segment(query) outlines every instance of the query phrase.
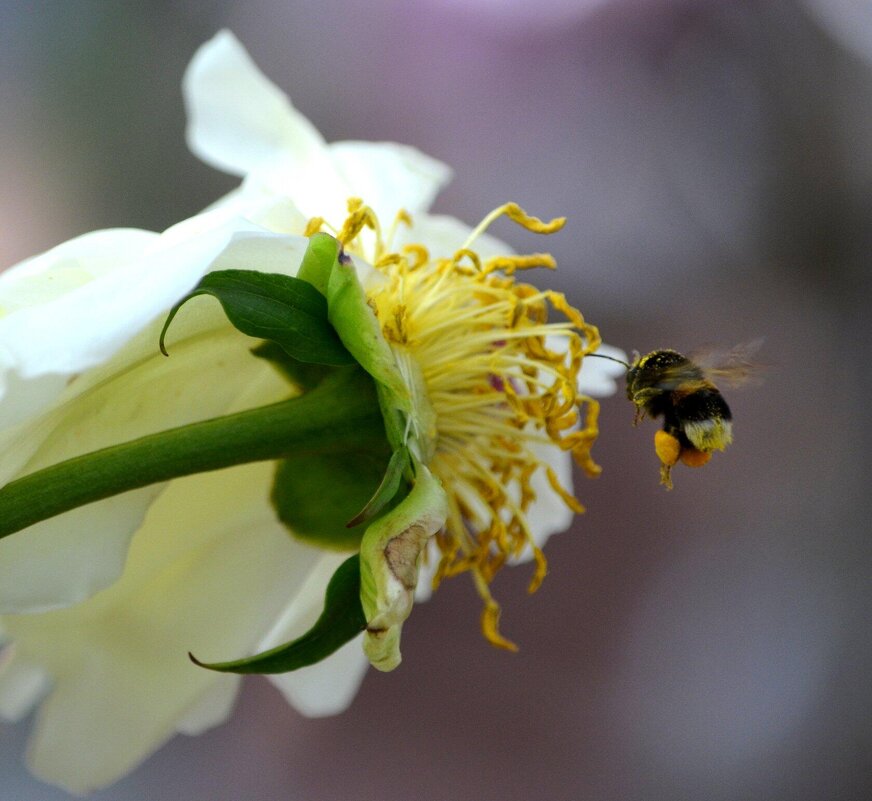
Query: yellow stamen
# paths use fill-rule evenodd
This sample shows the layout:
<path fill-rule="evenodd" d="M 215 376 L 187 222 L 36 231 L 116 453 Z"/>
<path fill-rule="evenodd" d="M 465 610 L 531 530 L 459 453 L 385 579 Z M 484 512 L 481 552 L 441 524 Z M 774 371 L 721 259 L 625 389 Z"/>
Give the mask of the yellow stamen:
<path fill-rule="evenodd" d="M 561 485 L 555 473 L 549 465 L 546 469 L 546 474 L 550 485 L 554 490 L 562 499 L 571 510 L 577 514 L 583 514 L 585 511 L 585 507 Z"/>
<path fill-rule="evenodd" d="M 305 227 L 303 235 L 308 238 L 312 236 L 316 233 L 322 230 L 325 225 L 325 221 L 324 218 L 319 217 L 315 217 L 310 219 Z"/>
<path fill-rule="evenodd" d="M 502 216 L 506 216 L 513 221 L 532 232 L 542 234 L 550 234 L 558 231 L 565 225 L 566 217 L 553 218 L 549 223 L 527 214 L 517 203 L 507 203 L 488 214 L 474 230 L 467 239 L 462 248 L 467 248 L 489 227 L 492 222 Z"/>
<path fill-rule="evenodd" d="M 541 452 L 548 445 L 555 455 L 567 450 L 590 477 L 600 472 L 589 451 L 597 435 L 598 403 L 578 393 L 578 376 L 584 357 L 600 346 L 599 332 L 560 294 L 515 281 L 516 271 L 555 265 L 548 253 L 481 259 L 473 247 L 476 240 L 498 216 L 505 216 L 531 231 L 544 234 L 560 230 L 565 218 L 542 222 L 510 202 L 488 215 L 450 259 L 432 259 L 424 245 L 408 245 L 396 251 L 390 247 L 398 224 L 412 224 L 408 215 L 401 211 L 384 240 L 377 218 L 358 198 L 348 202 L 349 215 L 337 235 L 343 246 L 364 256 L 383 274 L 385 280 L 368 290 L 368 297 L 413 394 L 415 410 L 408 420 L 408 433 L 449 496 L 447 522 L 435 538 L 441 555 L 433 583 L 469 571 L 484 605 L 481 627 L 486 638 L 498 647 L 517 650 L 499 631 L 499 608 L 488 587 L 501 566 L 524 553 L 532 554 L 535 566 L 529 589 L 534 592 L 547 573 L 547 563 L 529 527 L 526 514 L 537 499 L 531 481 L 542 470 L 553 493 L 575 513 L 584 512 L 583 506 L 561 483 Z M 559 350 L 546 346 L 546 337 L 557 337 L 565 344 Z M 556 311 L 563 319 L 549 320 Z"/>
<path fill-rule="evenodd" d="M 501 613 L 499 605 L 491 598 L 482 612 L 481 623 L 483 634 L 494 646 L 513 652 L 518 652 L 518 646 L 514 643 L 503 636 L 499 630 L 499 621 Z"/>
<path fill-rule="evenodd" d="M 487 272 L 502 271 L 507 275 L 513 274 L 516 270 L 523 269 L 529 269 L 537 267 L 541 267 L 552 269 L 556 268 L 556 260 L 549 254 L 543 254 L 537 253 L 524 256 L 507 256 L 493 257 L 486 262 L 484 269 Z"/>

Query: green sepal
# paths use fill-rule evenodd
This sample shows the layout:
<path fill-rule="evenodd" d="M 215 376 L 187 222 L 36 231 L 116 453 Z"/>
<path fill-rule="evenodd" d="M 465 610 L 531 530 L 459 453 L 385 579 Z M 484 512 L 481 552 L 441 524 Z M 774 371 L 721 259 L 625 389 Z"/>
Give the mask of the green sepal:
<path fill-rule="evenodd" d="M 160 350 L 168 356 L 164 343 L 166 332 L 179 309 L 192 298 L 204 294 L 212 295 L 220 302 L 230 322 L 244 334 L 277 343 L 291 356 L 303 362 L 332 365 L 353 364 L 354 358 L 344 346 L 328 319 L 326 298 L 307 281 L 285 275 L 244 270 L 224 270 L 210 273 L 203 277 L 197 286 L 171 309 L 160 335 Z"/>
<path fill-rule="evenodd" d="M 192 653 L 188 655 L 195 664 L 214 671 L 244 674 L 272 674 L 288 672 L 317 663 L 330 655 L 365 629 L 366 621 L 360 599 L 360 577 L 359 556 L 355 554 L 340 565 L 327 585 L 323 612 L 309 631 L 293 641 L 253 656 L 232 661 L 213 663 L 202 663 Z"/>
<path fill-rule="evenodd" d="M 364 369 L 376 380 L 388 438 L 393 449 L 405 447 L 407 434 L 406 416 L 411 412 L 411 399 L 405 378 L 400 371 L 394 354 L 383 334 L 374 310 L 370 305 L 351 258 L 344 254 L 338 241 L 327 233 L 317 233 L 312 236 L 298 272 L 300 278 L 309 282 L 326 296 L 328 304 L 328 318 L 345 346 Z"/>
<path fill-rule="evenodd" d="M 286 379 L 304 392 L 315 388 L 328 376 L 334 372 L 335 368 L 327 365 L 302 362 L 292 357 L 280 346 L 274 342 L 265 341 L 250 350 L 252 354 L 267 361 Z"/>
<path fill-rule="evenodd" d="M 359 513 L 346 523 L 346 528 L 352 528 L 370 520 L 380 513 L 396 496 L 403 477 L 410 469 L 410 454 L 408 448 L 402 447 L 393 452 L 381 482 L 373 495 Z"/>
<path fill-rule="evenodd" d="M 418 569 L 421 555 L 430 538 L 444 526 L 448 513 L 448 500 L 440 481 L 422 464 L 413 458 L 414 480 L 408 494 L 389 511 L 372 522 L 367 528 L 361 544 L 361 600 L 367 620 L 367 630 L 364 640 L 364 650 L 373 666 L 382 671 L 392 671 L 400 662 L 400 634 L 403 623 L 411 612 L 418 580 Z"/>
<path fill-rule="evenodd" d="M 412 407 L 409 392 L 391 347 L 382 333 L 378 319 L 369 304 L 352 261 L 339 258 L 330 272 L 327 291 L 328 316 L 344 345 L 357 361 L 377 382 L 385 387 L 392 399 L 392 405 L 406 411 Z"/>
<path fill-rule="evenodd" d="M 270 499 L 278 517 L 296 538 L 322 548 L 337 550 L 358 549 L 364 532 L 364 527 L 348 527 L 347 522 L 359 514 L 360 510 L 368 506 L 372 498 L 377 495 L 390 464 L 390 451 L 386 448 L 346 449 L 340 452 L 302 452 L 282 460 L 277 467 Z M 397 488 L 385 502 L 390 502 Z"/>
<path fill-rule="evenodd" d="M 317 289 L 326 298 L 329 277 L 339 254 L 340 244 L 335 238 L 323 232 L 319 232 L 310 237 L 308 246 L 297 274 L 300 279 L 309 283 Z"/>

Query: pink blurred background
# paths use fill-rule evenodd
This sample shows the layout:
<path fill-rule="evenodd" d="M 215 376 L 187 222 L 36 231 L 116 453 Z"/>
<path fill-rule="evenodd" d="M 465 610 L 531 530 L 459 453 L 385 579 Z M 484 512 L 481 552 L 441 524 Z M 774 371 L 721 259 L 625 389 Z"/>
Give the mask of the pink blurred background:
<path fill-rule="evenodd" d="M 869 313 L 872 224 L 872 7 L 861 0 L 536 0 L 250 0 L 246 2 L 18 2 L 0 7 L 0 265 L 6 266 L 89 229 L 120 226 L 160 229 L 193 214 L 235 184 L 186 152 L 179 81 L 193 50 L 222 27 L 232 27 L 257 62 L 329 138 L 387 139 L 410 143 L 454 166 L 456 179 L 436 207 L 473 223 L 506 199 L 540 216 L 567 214 L 569 228 L 548 243 L 561 264 L 555 281 L 614 344 L 630 350 L 737 343 L 765 336 L 761 358 L 772 366 L 762 386 L 728 395 L 736 420 L 736 444 L 702 471 L 676 469 L 673 493 L 658 488 L 652 424 L 633 430 L 631 406 L 620 397 L 605 402 L 598 456 L 605 473 L 595 482 L 576 480 L 588 513 L 548 545 L 551 573 L 536 596 L 526 597 L 527 569 L 508 571 L 496 583 L 505 632 L 522 645 L 518 655 L 494 651 L 478 635 L 478 602 L 469 581 L 448 583 L 405 626 L 403 666 L 392 675 L 369 674 L 349 713 L 315 722 L 298 716 L 263 680 L 248 680 L 232 723 L 198 738 L 177 737 L 128 778 L 94 798 L 222 800 L 301 799 L 561 799 L 687 801 L 862 799 L 872 797 L 870 658 Z M 52 801 L 68 796 L 31 779 L 21 764 L 29 722 L 0 729 L 0 797 Z M 530 241 L 506 224 L 494 232 L 524 249 Z"/>

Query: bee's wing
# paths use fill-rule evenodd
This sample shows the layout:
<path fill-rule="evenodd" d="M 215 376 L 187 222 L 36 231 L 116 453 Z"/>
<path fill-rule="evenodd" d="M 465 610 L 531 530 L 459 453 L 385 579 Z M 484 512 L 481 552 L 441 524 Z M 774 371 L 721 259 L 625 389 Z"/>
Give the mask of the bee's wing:
<path fill-rule="evenodd" d="M 671 392 L 683 387 L 688 386 L 689 382 L 700 381 L 699 373 L 694 371 L 693 365 L 685 364 L 670 367 L 666 367 L 658 369 L 657 380 L 651 384 L 659 389 L 667 392 Z"/>
<path fill-rule="evenodd" d="M 714 348 L 707 349 L 693 353 L 689 358 L 701 369 L 706 376 L 715 382 L 729 386 L 735 387 L 758 381 L 765 366 L 754 360 L 754 356 L 759 350 L 763 342 L 763 338 L 744 343 L 727 350 Z"/>

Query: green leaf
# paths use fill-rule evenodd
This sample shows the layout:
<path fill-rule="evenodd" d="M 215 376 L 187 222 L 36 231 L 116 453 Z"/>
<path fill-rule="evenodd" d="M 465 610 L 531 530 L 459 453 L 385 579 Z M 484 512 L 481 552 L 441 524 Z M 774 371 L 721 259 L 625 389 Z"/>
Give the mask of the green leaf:
<path fill-rule="evenodd" d="M 345 525 L 349 528 L 354 527 L 370 520 L 385 508 L 396 495 L 404 474 L 410 466 L 410 456 L 408 448 L 403 447 L 394 451 L 389 462 L 381 482 L 375 493 L 360 512 Z"/>
<path fill-rule="evenodd" d="M 366 622 L 360 600 L 360 580 L 359 557 L 356 553 L 340 565 L 327 585 L 323 612 L 310 630 L 300 637 L 288 643 L 250 657 L 232 661 L 216 663 L 202 663 L 189 653 L 190 658 L 195 664 L 211 670 L 244 674 L 271 674 L 289 672 L 321 661 L 366 629 Z"/>
<path fill-rule="evenodd" d="M 376 493 L 388 468 L 391 453 L 386 449 L 347 449 L 340 453 L 332 452 L 321 453 L 301 452 L 281 461 L 277 467 L 272 491 L 271 500 L 279 518 L 297 538 L 323 548 L 341 550 L 358 548 L 363 534 L 362 528 L 347 528 L 347 522 L 356 516 L 366 506 Z"/>
<path fill-rule="evenodd" d="M 344 346 L 328 319 L 326 299 L 316 288 L 306 281 L 285 275 L 243 270 L 224 270 L 207 274 L 193 290 L 170 310 L 160 336 L 160 350 L 167 356 L 164 340 L 169 326 L 181 307 L 192 298 L 204 294 L 212 295 L 220 302 L 229 320 L 238 330 L 247 335 L 275 342 L 294 358 L 309 363 L 340 365 L 353 363 L 354 359 Z"/>

